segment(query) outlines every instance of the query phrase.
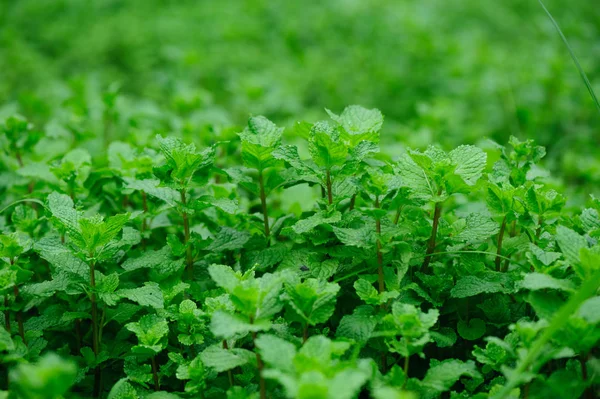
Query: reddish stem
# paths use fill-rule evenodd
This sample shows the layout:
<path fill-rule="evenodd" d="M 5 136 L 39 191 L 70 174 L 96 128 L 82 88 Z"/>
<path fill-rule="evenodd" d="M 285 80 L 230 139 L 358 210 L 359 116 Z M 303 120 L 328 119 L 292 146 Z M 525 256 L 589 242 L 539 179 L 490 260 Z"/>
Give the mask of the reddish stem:
<path fill-rule="evenodd" d="M 495 264 L 497 272 L 498 271 L 500 271 L 501 267 L 501 255 L 503 242 L 503 238 L 505 231 L 507 220 L 506 216 L 504 216 L 501 225 L 497 240 L 497 255 L 495 259 Z"/>
<path fill-rule="evenodd" d="M 331 175 L 329 170 L 327 170 L 326 175 L 326 180 L 327 190 L 328 202 L 330 206 L 333 202 L 332 186 Z"/>
<path fill-rule="evenodd" d="M 257 364 L 259 375 L 259 381 L 260 399 L 266 399 L 266 383 L 262 374 L 264 368 L 264 364 L 260 355 L 257 351 L 256 356 Z M 252 338 L 255 350 L 256 352 L 256 340 L 257 336 L 256 331 L 252 331 Z M 255 323 L 253 317 L 250 317 L 249 322 L 251 324 Z"/>
<path fill-rule="evenodd" d="M 184 210 L 182 214 L 184 231 L 184 244 L 186 248 L 186 268 L 188 275 L 189 280 L 192 281 L 194 277 L 193 262 L 192 249 L 189 244 L 190 234 L 190 229 L 188 213 Z M 186 191 L 184 187 L 180 192 L 181 201 L 184 207 L 187 205 Z"/>
<path fill-rule="evenodd" d="M 442 203 L 438 201 L 435 205 L 433 220 L 432 233 L 428 241 L 426 253 L 424 261 L 422 267 L 422 271 L 425 272 L 428 268 L 431 261 L 432 255 L 434 253 L 436 245 L 436 240 L 439 223 L 440 215 L 441 217 Z"/>
<path fill-rule="evenodd" d="M 262 170 L 259 170 L 259 181 L 260 197 L 261 205 L 263 216 L 264 229 L 264 233 L 267 238 L 270 236 L 270 232 L 268 216 L 266 199 L 266 195 L 264 185 L 264 180 Z"/>

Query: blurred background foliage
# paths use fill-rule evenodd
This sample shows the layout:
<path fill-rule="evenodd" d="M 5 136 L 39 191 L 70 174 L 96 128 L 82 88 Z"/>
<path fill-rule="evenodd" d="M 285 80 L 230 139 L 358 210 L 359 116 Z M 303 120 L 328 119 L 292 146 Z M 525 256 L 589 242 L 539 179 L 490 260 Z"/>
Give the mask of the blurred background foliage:
<path fill-rule="evenodd" d="M 325 119 L 325 106 L 338 113 L 348 104 L 359 104 L 380 109 L 386 117 L 382 139 L 390 155 L 397 155 L 405 146 L 422 147 L 435 143 L 446 147 L 492 139 L 504 144 L 511 134 L 521 139 L 532 138 L 549 149 L 545 165 L 579 193 L 592 193 L 600 179 L 600 117 L 565 47 L 536 0 L 506 0 L 495 2 L 475 0 L 307 0 L 303 1 L 115 0 L 0 0 L 0 119 L 19 112 L 51 136 L 72 135 L 71 147 L 109 130 L 112 139 L 125 136 L 138 141 L 150 140 L 158 132 L 179 132 L 195 141 L 212 142 L 216 136 L 230 137 L 250 114 L 263 114 L 288 128 L 288 135 L 302 134 L 302 128 L 292 128 L 293 121 Z M 545 1 L 579 57 L 596 91 L 600 91 L 600 10 L 596 0 Z"/>

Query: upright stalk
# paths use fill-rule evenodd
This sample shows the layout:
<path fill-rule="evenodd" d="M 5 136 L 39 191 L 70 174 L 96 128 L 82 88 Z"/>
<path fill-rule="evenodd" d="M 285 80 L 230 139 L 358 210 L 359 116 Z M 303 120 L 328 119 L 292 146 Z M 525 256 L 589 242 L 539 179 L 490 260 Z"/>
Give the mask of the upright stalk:
<path fill-rule="evenodd" d="M 505 231 L 507 222 L 507 218 L 505 215 L 502 221 L 500 229 L 497 240 L 497 255 L 495 259 L 495 264 L 497 272 L 498 271 L 500 271 L 501 267 L 501 258 L 502 252 L 503 238 Z"/>
<path fill-rule="evenodd" d="M 143 213 L 142 220 L 141 232 L 143 233 L 145 232 L 147 228 L 147 224 L 146 215 L 148 212 L 147 196 L 146 192 L 142 190 L 141 192 L 142 198 Z M 145 247 L 145 240 L 146 239 L 142 238 L 142 242 Z"/>
<path fill-rule="evenodd" d="M 385 291 L 385 287 L 383 269 L 383 256 L 381 250 L 382 247 L 380 239 L 381 231 L 381 222 L 378 216 L 376 219 L 376 233 L 377 237 L 376 246 L 377 257 L 378 271 L 378 292 L 381 293 Z M 382 373 L 387 373 L 387 359 L 386 354 L 384 351 L 381 355 Z M 375 208 L 379 210 L 380 206 L 379 198 L 376 194 L 375 203 Z M 385 304 L 381 303 L 381 308 L 385 308 Z"/>
<path fill-rule="evenodd" d="M 408 378 L 409 367 L 410 355 L 407 354 L 404 359 L 404 364 L 403 371 L 404 369 L 405 378 L 402 387 L 404 389 L 406 385 Z M 408 343 L 408 337 L 407 340 L 407 345 Z"/>
<path fill-rule="evenodd" d="M 24 331 L 24 327 L 22 311 L 18 310 L 16 313 L 16 318 L 18 326 L 19 334 L 21 338 L 23 343 L 26 345 L 26 343 Z M 15 284 L 13 287 L 13 291 L 15 298 L 15 302 L 17 302 L 19 295 L 19 290 L 18 285 Z M 14 266 L 15 260 L 16 259 L 12 258 L 10 260 L 10 264 Z"/>
<path fill-rule="evenodd" d="M 538 226 L 535 233 L 536 241 L 538 241 L 541 235 L 541 234 L 543 227 L 544 219 L 541 215 L 538 220 Z"/>
<path fill-rule="evenodd" d="M 155 391 L 159 391 L 160 389 L 159 379 L 158 374 L 158 368 L 155 356 L 152 356 L 151 361 L 152 371 L 153 375 L 153 379 Z"/>
<path fill-rule="evenodd" d="M 233 374 L 231 369 L 227 370 L 229 385 L 231 387 L 233 387 L 234 383 Z M 224 340 L 223 339 L 222 344 L 223 349 L 229 349 L 229 347 L 227 341 L 228 340 Z"/>
<path fill-rule="evenodd" d="M 510 237 L 512 237 L 516 236 L 516 220 L 513 220 L 512 225 L 511 223 Z M 506 259 L 503 266 L 501 270 L 502 272 L 506 272 L 508 270 L 510 261 L 509 260 L 509 259 Z M 509 257 L 510 258 L 510 254 Z"/>
<path fill-rule="evenodd" d="M 97 358 L 99 351 L 99 340 L 98 317 L 98 310 L 96 294 L 95 269 L 95 261 L 91 260 L 90 263 L 90 282 L 91 290 L 90 294 L 92 323 L 92 346 L 93 352 Z M 95 398 L 99 397 L 100 392 L 101 372 L 101 368 L 96 367 L 94 371 L 94 378 L 93 397 Z M 89 256 L 93 258 L 93 253 Z"/>
<path fill-rule="evenodd" d="M 354 194 L 351 198 L 349 205 L 349 211 L 352 211 L 355 207 L 356 200 L 357 194 Z"/>
<path fill-rule="evenodd" d="M 81 319 L 76 319 L 75 322 L 76 343 L 77 354 L 81 353 L 82 344 L 81 325 Z"/>
<path fill-rule="evenodd" d="M 305 323 L 303 329 L 303 343 L 305 343 L 308 339 L 308 323 Z"/>
<path fill-rule="evenodd" d="M 376 229 L 377 239 L 376 243 L 377 251 L 378 275 L 378 292 L 381 293 L 385 290 L 383 268 L 383 256 L 381 250 L 382 247 L 380 239 L 381 231 L 381 222 L 378 216 L 376 219 Z M 378 196 L 376 196 L 375 203 L 375 208 L 378 209 L 380 208 L 380 204 Z"/>
<path fill-rule="evenodd" d="M 256 357 L 259 376 L 259 381 L 260 399 L 266 399 L 266 383 L 262 374 L 263 374 L 264 364 L 260 355 L 257 351 L 256 353 Z M 253 330 L 252 335 L 253 344 L 256 352 L 256 342 L 257 334 Z M 250 317 L 249 321 L 252 325 L 254 322 L 254 318 Z"/>
<path fill-rule="evenodd" d="M 25 345 L 27 344 L 25 338 L 24 329 L 24 325 L 22 312 L 23 311 L 19 310 L 16 313 L 16 318 L 18 326 L 19 334 L 22 340 Z M 13 285 L 13 290 L 15 297 L 15 301 L 16 301 L 19 295 L 19 290 L 17 285 L 15 285 L 14 287 Z"/>
<path fill-rule="evenodd" d="M 264 185 L 264 179 L 262 170 L 259 170 L 259 184 L 260 194 L 261 206 L 263 215 L 264 231 L 265 236 L 268 238 L 270 237 L 270 232 L 268 216 L 267 210 L 266 195 Z"/>
<path fill-rule="evenodd" d="M 192 249 L 189 245 L 190 233 L 189 217 L 187 211 L 184 210 L 182 213 L 183 224 L 184 230 L 184 244 L 186 248 L 186 269 L 188 276 L 189 280 L 192 281 L 194 277 L 193 262 Z M 182 188 L 180 191 L 181 202 L 185 208 L 187 205 L 186 188 Z"/>
<path fill-rule="evenodd" d="M 394 218 L 394 224 L 397 225 L 399 221 L 401 214 L 402 210 L 402 206 L 400 205 L 397 209 Z"/>
<path fill-rule="evenodd" d="M 328 200 L 328 204 L 331 205 L 332 205 L 333 202 L 332 185 L 330 170 L 328 169 L 326 172 L 326 187 Z"/>
<path fill-rule="evenodd" d="M 11 331 L 10 312 L 8 308 L 9 308 L 9 304 L 8 295 L 5 295 L 4 298 L 4 303 L 5 311 L 4 309 L 5 322 L 5 326 L 6 330 L 10 333 Z"/>
<path fill-rule="evenodd" d="M 582 376 L 582 378 L 585 384 L 589 383 L 588 382 L 589 375 L 586 362 L 589 357 L 589 352 L 587 355 L 583 354 L 582 354 L 577 358 L 579 359 Z M 594 396 L 593 387 L 587 387 L 583 393 L 583 397 L 586 399 L 592 399 Z"/>
<path fill-rule="evenodd" d="M 425 272 L 428 268 L 431 261 L 432 255 L 434 253 L 436 245 L 436 240 L 439 223 L 440 218 L 442 209 L 442 202 L 436 202 L 435 205 L 433 219 L 432 233 L 428 241 L 427 246 L 426 254 L 422 266 L 422 271 Z M 441 195 L 441 187 L 438 191 L 438 196 Z"/>

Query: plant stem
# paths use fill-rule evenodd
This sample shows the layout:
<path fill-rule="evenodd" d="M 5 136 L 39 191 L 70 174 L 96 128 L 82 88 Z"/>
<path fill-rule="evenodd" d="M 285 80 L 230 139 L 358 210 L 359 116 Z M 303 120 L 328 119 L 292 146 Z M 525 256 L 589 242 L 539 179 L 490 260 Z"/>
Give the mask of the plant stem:
<path fill-rule="evenodd" d="M 516 235 L 516 220 L 513 220 L 511 227 L 510 236 L 511 237 L 517 236 Z M 504 272 L 508 271 L 508 269 L 510 261 L 510 255 L 507 260 L 506 258 L 505 261 L 501 271 Z"/>
<path fill-rule="evenodd" d="M 15 157 L 18 163 L 19 167 L 21 167 L 21 169 L 24 165 L 22 158 L 22 157 L 19 151 L 17 151 L 19 150 L 15 151 Z"/>
<path fill-rule="evenodd" d="M 356 199 L 357 195 L 355 193 L 351 198 L 349 206 L 349 211 L 352 211 L 355 207 Z"/>
<path fill-rule="evenodd" d="M 82 345 L 81 326 L 81 320 L 76 318 L 75 323 L 76 343 L 77 353 L 78 355 L 81 351 Z"/>
<path fill-rule="evenodd" d="M 109 145 L 110 141 L 111 132 L 112 126 L 112 120 L 111 113 L 109 110 L 105 110 L 104 120 L 103 137 L 103 144 L 105 149 L 107 149 Z"/>
<path fill-rule="evenodd" d="M 536 241 L 539 240 L 542 231 L 544 219 L 541 215 L 538 220 L 538 228 L 537 226 L 535 237 L 536 237 Z"/>
<path fill-rule="evenodd" d="M 410 356 L 408 354 L 404 359 L 404 369 L 405 379 L 402 387 L 403 389 L 406 385 L 408 379 L 409 363 Z"/>
<path fill-rule="evenodd" d="M 422 265 L 422 271 L 425 272 L 428 268 L 431 261 L 432 255 L 434 253 L 436 245 L 436 239 L 440 216 L 441 216 L 442 204 L 441 202 L 436 202 L 434 210 L 432 233 L 429 240 L 428 240 L 426 253 L 425 258 Z"/>
<path fill-rule="evenodd" d="M 159 379 L 158 374 L 158 368 L 155 356 L 152 356 L 151 361 L 153 377 L 154 387 L 155 387 L 155 391 L 159 391 L 160 389 Z"/>
<path fill-rule="evenodd" d="M 4 298 L 4 303 L 5 311 L 4 309 L 5 322 L 5 326 L 6 330 L 10 333 L 11 331 L 10 312 L 8 308 L 9 308 L 9 306 L 8 295 L 5 295 Z"/>
<path fill-rule="evenodd" d="M 503 241 L 503 237 L 504 235 L 507 222 L 507 218 L 505 215 L 502 221 L 497 241 L 497 255 L 495 261 L 496 270 L 500 272 L 501 264 L 502 247 Z"/>
<path fill-rule="evenodd" d="M 305 323 L 303 329 L 303 343 L 305 343 L 307 341 L 308 337 L 308 323 Z"/>
<path fill-rule="evenodd" d="M 383 256 L 381 250 L 382 245 L 380 240 L 381 230 L 381 222 L 378 216 L 376 219 L 376 229 L 377 239 L 376 243 L 377 251 L 378 275 L 378 292 L 381 293 L 385 291 L 384 277 L 383 270 Z M 375 204 L 375 208 L 379 210 L 380 206 L 379 197 L 376 195 Z"/>
<path fill-rule="evenodd" d="M 147 196 L 146 192 L 142 190 L 141 192 L 142 198 L 143 213 L 142 220 L 141 230 L 142 236 L 143 236 L 145 232 L 147 229 L 147 224 L 146 215 L 148 212 Z M 146 242 L 146 241 L 144 237 L 142 237 L 142 244 L 142 245 L 145 250 Z"/>
<path fill-rule="evenodd" d="M 332 185 L 330 170 L 327 170 L 326 175 L 326 179 L 327 191 L 328 201 L 329 205 L 332 205 L 333 202 Z"/>
<path fill-rule="evenodd" d="M 192 281 L 194 277 L 193 262 L 192 249 L 189 245 L 190 233 L 190 229 L 188 213 L 184 210 L 182 213 L 183 224 L 184 230 L 184 245 L 186 248 L 186 268 L 189 280 Z M 184 187 L 180 191 L 181 202 L 185 208 L 187 204 L 186 191 Z"/>
<path fill-rule="evenodd" d="M 16 317 L 18 325 L 19 334 L 21 337 L 22 341 L 26 346 L 27 344 L 25 338 L 24 329 L 24 325 L 23 320 L 22 313 L 21 309 L 16 312 Z M 19 295 L 19 289 L 17 284 L 16 283 L 13 287 L 13 291 L 15 298 L 15 303 L 17 302 Z M 13 265 L 15 264 L 15 259 L 14 257 L 10 259 L 10 264 Z"/>
<path fill-rule="evenodd" d="M 92 327 L 92 349 L 97 359 L 99 352 L 98 318 L 98 310 L 96 296 L 95 267 L 95 263 L 92 259 L 90 262 L 90 279 L 91 291 L 90 295 L 91 305 Z M 100 395 L 100 391 L 101 369 L 97 366 L 94 371 L 94 380 L 93 397 L 96 398 Z M 89 257 L 93 257 L 92 253 Z"/>
<path fill-rule="evenodd" d="M 259 170 L 259 184 L 260 194 L 261 206 L 263 215 L 264 231 L 265 236 L 269 239 L 270 233 L 269 222 L 267 210 L 266 196 L 264 184 L 264 180 L 262 170 Z"/>
<path fill-rule="evenodd" d="M 586 362 L 590 354 L 586 355 L 582 354 L 578 357 L 580 363 L 582 378 L 585 384 L 587 385 L 589 376 Z M 586 387 L 582 397 L 586 399 L 591 399 L 594 397 L 594 393 L 592 388 L 590 387 Z"/>
<path fill-rule="evenodd" d="M 398 223 L 401 215 L 402 207 L 403 206 L 399 206 L 397 209 L 397 210 L 394 217 L 394 222 L 393 222 L 396 226 Z"/>
<path fill-rule="evenodd" d="M 229 369 L 228 371 L 227 369 L 228 379 L 230 387 L 233 387 L 234 383 L 233 374 L 231 369 Z M 225 349 L 229 349 L 229 347 L 227 341 L 228 340 L 223 340 L 222 345 L 224 350 Z"/>
<path fill-rule="evenodd" d="M 260 353 L 256 352 L 256 357 L 259 376 L 260 399 L 266 399 L 266 383 L 262 374 L 264 367 Z M 252 339 L 255 351 L 256 351 L 256 341 L 257 336 L 256 331 L 252 331 Z M 254 318 L 250 317 L 249 321 L 252 325 L 254 322 Z"/>
<path fill-rule="evenodd" d="M 24 344 L 27 345 L 25 338 L 24 329 L 24 325 L 22 312 L 23 311 L 19 310 L 16 313 L 16 318 L 18 326 L 19 334 Z M 15 297 L 15 303 L 19 295 L 19 290 L 17 285 L 15 285 L 14 287 L 13 285 L 13 290 Z"/>

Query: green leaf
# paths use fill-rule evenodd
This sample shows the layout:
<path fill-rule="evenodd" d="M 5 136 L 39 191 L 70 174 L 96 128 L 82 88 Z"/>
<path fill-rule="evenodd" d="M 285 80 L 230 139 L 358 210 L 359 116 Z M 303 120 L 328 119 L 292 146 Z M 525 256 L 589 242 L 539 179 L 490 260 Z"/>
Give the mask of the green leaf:
<path fill-rule="evenodd" d="M 333 230 L 337 238 L 344 244 L 350 246 L 355 246 L 361 248 L 373 248 L 377 241 L 374 229 L 368 223 L 358 228 L 344 228 L 333 226 Z"/>
<path fill-rule="evenodd" d="M 536 273 L 527 273 L 524 278 L 519 284 L 520 287 L 531 291 L 547 289 L 552 289 L 564 291 L 571 292 L 575 291 L 575 286 L 571 281 L 558 279 L 546 274 Z"/>
<path fill-rule="evenodd" d="M 320 211 L 309 217 L 304 219 L 299 220 L 296 224 L 292 227 L 295 233 L 300 234 L 306 233 L 311 231 L 318 226 L 323 224 L 327 224 L 336 223 L 341 221 L 341 213 L 336 211 L 332 214 L 328 216 L 326 212 Z"/>
<path fill-rule="evenodd" d="M 319 122 L 312 126 L 309 138 L 309 152 L 314 162 L 319 166 L 329 171 L 333 166 L 342 166 L 348 155 L 348 150 L 346 146 L 342 141 L 337 130 L 325 122 Z"/>
<path fill-rule="evenodd" d="M 208 148 L 201 152 L 197 152 L 195 145 L 191 144 L 187 145 L 177 138 L 173 137 L 168 137 L 164 138 L 158 134 L 156 138 L 159 144 L 160 151 L 164 155 L 166 162 L 162 169 L 158 169 L 159 174 L 166 172 L 169 179 L 171 179 L 179 186 L 185 187 L 196 172 L 202 169 L 206 169 L 213 165 L 215 154 L 215 150 L 214 146 Z"/>
<path fill-rule="evenodd" d="M 351 315 L 346 315 L 342 318 L 336 331 L 336 336 L 346 338 L 348 338 L 361 343 L 368 341 L 372 336 L 378 323 L 377 318 L 369 314 L 356 313 Z"/>
<path fill-rule="evenodd" d="M 79 224 L 81 233 L 81 237 L 84 245 L 82 249 L 86 249 L 88 251 L 95 251 L 109 244 L 117 235 L 122 229 L 125 224 L 129 221 L 130 215 L 128 214 L 120 214 L 107 218 L 105 222 L 99 215 L 91 218 L 83 218 L 79 219 Z"/>
<path fill-rule="evenodd" d="M 326 281 L 309 278 L 300 283 L 292 284 L 285 284 L 285 288 L 286 298 L 290 307 L 303 322 L 313 325 L 324 323 L 330 318 L 335 309 L 336 296 L 341 287 L 336 283 L 329 283 Z"/>
<path fill-rule="evenodd" d="M 0 352 L 6 351 L 10 351 L 14 350 L 15 346 L 10 333 L 2 326 L 0 326 Z"/>
<path fill-rule="evenodd" d="M 419 166 L 409 155 L 404 155 L 399 160 L 396 166 L 397 172 L 401 178 L 401 183 L 403 187 L 407 187 L 410 189 L 411 197 L 423 200 L 428 201 L 435 197 L 437 193 L 434 184 L 426 173 L 424 169 Z"/>
<path fill-rule="evenodd" d="M 578 316 L 584 319 L 591 324 L 596 324 L 600 323 L 600 296 L 595 296 L 585 301 L 581 306 L 578 311 Z"/>
<path fill-rule="evenodd" d="M 221 311 L 217 311 L 212 316 L 210 328 L 211 332 L 217 337 L 223 339 L 230 339 L 238 335 L 244 335 L 250 332 L 265 331 L 271 329 L 271 323 L 267 321 L 263 320 L 256 321 L 255 323 L 251 323 L 242 317 L 244 316 L 226 313 Z"/>
<path fill-rule="evenodd" d="M 241 277 L 230 267 L 225 265 L 220 265 L 214 264 L 209 266 L 208 270 L 211 277 L 216 284 L 220 287 L 224 289 L 228 292 L 233 292 L 235 288 L 239 285 Z"/>
<path fill-rule="evenodd" d="M 566 260 L 572 264 L 576 264 L 579 263 L 579 256 L 581 248 L 587 248 L 587 244 L 584 237 L 569 228 L 558 225 L 556 232 L 556 240 Z"/>
<path fill-rule="evenodd" d="M 71 275 L 75 275 L 82 279 L 89 279 L 89 266 L 83 261 L 77 257 L 63 244 L 58 236 L 48 236 L 41 239 L 35 243 L 34 248 L 39 253 L 41 257 L 47 261 L 59 271 L 65 272 Z"/>
<path fill-rule="evenodd" d="M 124 187 L 128 189 L 142 191 L 149 195 L 159 199 L 171 206 L 175 206 L 180 200 L 180 193 L 173 189 L 172 188 L 160 186 L 160 180 L 156 179 L 145 179 L 139 180 L 125 177 L 123 179 L 125 183 Z"/>
<path fill-rule="evenodd" d="M 489 271 L 479 276 L 467 276 L 461 277 L 451 291 L 451 296 L 454 298 L 464 298 L 486 293 L 495 293 L 499 292 L 506 293 L 515 293 L 514 282 L 510 275 L 503 273 L 498 273 Z"/>
<path fill-rule="evenodd" d="M 254 356 L 252 352 L 239 348 L 225 349 L 216 344 L 205 349 L 200 355 L 200 357 L 205 366 L 213 369 L 217 372 L 223 372 L 243 365 L 249 362 Z"/>
<path fill-rule="evenodd" d="M 597 210 L 591 208 L 587 208 L 582 211 L 580 218 L 582 225 L 583 229 L 587 232 L 594 230 L 600 229 L 600 216 Z"/>
<path fill-rule="evenodd" d="M 143 287 L 128 289 L 122 289 L 116 292 L 119 297 L 124 298 L 137 303 L 142 306 L 148 306 L 156 309 L 160 309 L 164 308 L 164 301 L 163 294 L 158 284 L 153 282 L 146 282 Z"/>
<path fill-rule="evenodd" d="M 328 399 L 352 399 L 359 393 L 361 388 L 368 380 L 370 376 L 366 370 L 354 369 L 346 369 L 336 374 L 330 383 Z"/>
<path fill-rule="evenodd" d="M 129 323 L 124 326 L 136 335 L 139 343 L 138 347 L 142 349 L 150 351 L 152 353 L 158 353 L 166 347 L 166 338 L 169 331 L 168 323 L 166 319 L 153 314 L 149 314 L 140 318 L 139 322 Z M 136 347 L 134 347 L 134 353 L 135 351 Z"/>
<path fill-rule="evenodd" d="M 486 323 L 482 320 L 478 318 L 473 318 L 469 320 L 468 324 L 462 320 L 458 321 L 457 330 L 461 337 L 467 340 L 476 340 L 480 338 L 485 334 L 486 330 Z"/>
<path fill-rule="evenodd" d="M 69 235 L 79 238 L 80 236 L 79 213 L 74 208 L 74 204 L 71 198 L 66 195 L 53 192 L 48 196 L 48 208 L 53 216 L 65 227 Z"/>
<path fill-rule="evenodd" d="M 117 381 L 108 394 L 107 399 L 139 399 L 137 392 L 134 387 L 130 384 L 126 378 Z"/>
<path fill-rule="evenodd" d="M 129 272 L 143 268 L 151 269 L 156 274 L 166 277 L 175 273 L 183 269 L 184 263 L 184 258 L 175 260 L 171 257 L 171 251 L 170 246 L 166 245 L 158 250 L 150 250 L 143 253 L 140 257 L 127 259 L 120 265 L 124 270 Z"/>
<path fill-rule="evenodd" d="M 454 173 L 461 177 L 466 184 L 471 186 L 474 185 L 481 176 L 486 165 L 487 158 L 487 154 L 477 147 L 469 145 L 461 145 L 449 153 L 449 157 L 456 166 Z"/>
<path fill-rule="evenodd" d="M 473 361 L 462 362 L 456 359 L 450 359 L 440 362 L 433 359 L 430 363 L 430 367 L 422 381 L 419 385 L 425 389 L 424 398 L 438 397 L 440 393 L 448 391 L 461 377 L 466 376 L 473 378 L 480 376 Z"/>
<path fill-rule="evenodd" d="M 276 165 L 277 159 L 272 156 L 272 152 L 280 145 L 281 136 L 284 129 L 280 128 L 263 116 L 256 116 L 249 119 L 247 127 L 243 132 L 239 134 L 242 144 L 242 159 L 245 166 L 261 171 L 265 169 Z"/>
<path fill-rule="evenodd" d="M 467 216 L 464 227 L 456 233 L 456 240 L 463 241 L 469 244 L 477 243 L 485 241 L 490 237 L 499 231 L 499 227 L 497 223 L 489 217 L 482 214 L 478 214 L 474 213 Z"/>
<path fill-rule="evenodd" d="M 114 306 L 120 297 L 114 293 L 118 287 L 119 283 L 119 275 L 116 273 L 112 273 L 109 275 L 104 275 L 96 271 L 96 290 L 98 294 L 100 300 L 105 303 L 109 306 Z"/>
<path fill-rule="evenodd" d="M 68 392 L 76 380 L 77 372 L 77 365 L 72 361 L 63 359 L 54 353 L 47 353 L 38 359 L 36 363 L 22 363 L 10 370 L 11 391 L 16 397 L 26 399 L 49 398 L 60 398 Z"/>
<path fill-rule="evenodd" d="M 220 252 L 228 250 L 234 250 L 242 248 L 248 242 L 250 238 L 250 234 L 245 231 L 239 231 L 229 227 L 222 227 L 218 233 L 214 240 L 206 249 L 212 251 Z"/>
<path fill-rule="evenodd" d="M 441 348 L 453 346 L 457 340 L 457 336 L 453 329 L 448 327 L 443 327 L 436 331 L 430 331 L 431 336 L 434 340 L 436 342 L 437 346 Z"/>
<path fill-rule="evenodd" d="M 256 344 L 263 361 L 270 367 L 275 368 L 284 372 L 293 372 L 294 368 L 293 360 L 296 354 L 296 348 L 293 344 L 273 335 L 267 334 L 261 334 L 256 340 Z"/>
<path fill-rule="evenodd" d="M 379 142 L 379 136 L 378 134 L 381 129 L 383 122 L 383 116 L 379 110 L 375 109 L 370 110 L 357 105 L 352 105 L 345 108 L 341 115 L 337 115 L 327 109 L 326 110 L 331 118 L 343 127 L 345 134 L 344 139 L 349 141 L 350 145 L 355 146 L 361 141 L 365 140 L 377 143 Z"/>
<path fill-rule="evenodd" d="M 537 246 L 531 243 L 529 246 L 530 251 L 535 257 L 539 261 L 545 266 L 549 266 L 561 257 L 562 254 L 558 252 L 551 252 L 545 251 Z"/>
<path fill-rule="evenodd" d="M 364 301 L 368 304 L 379 304 L 379 294 L 372 284 L 366 280 L 361 278 L 355 281 L 354 286 L 356 292 L 360 299 Z"/>

